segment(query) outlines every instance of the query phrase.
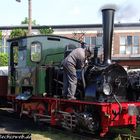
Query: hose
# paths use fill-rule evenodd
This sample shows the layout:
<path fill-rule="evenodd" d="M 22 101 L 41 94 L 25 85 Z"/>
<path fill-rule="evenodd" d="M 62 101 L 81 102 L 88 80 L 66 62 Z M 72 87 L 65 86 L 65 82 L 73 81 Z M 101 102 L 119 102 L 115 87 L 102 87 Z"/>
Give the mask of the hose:
<path fill-rule="evenodd" d="M 116 95 L 113 95 L 113 96 L 115 100 L 118 104 L 119 106 L 119 110 L 118 114 L 121 114 L 122 110 L 122 106 L 119 101 L 116 97 Z"/>
<path fill-rule="evenodd" d="M 116 97 L 115 93 L 113 96 L 116 102 L 118 103 L 119 107 L 119 112 L 115 114 L 114 118 L 111 120 L 114 121 L 117 116 L 117 115 L 121 114 L 122 110 L 122 106 L 119 101 Z"/>

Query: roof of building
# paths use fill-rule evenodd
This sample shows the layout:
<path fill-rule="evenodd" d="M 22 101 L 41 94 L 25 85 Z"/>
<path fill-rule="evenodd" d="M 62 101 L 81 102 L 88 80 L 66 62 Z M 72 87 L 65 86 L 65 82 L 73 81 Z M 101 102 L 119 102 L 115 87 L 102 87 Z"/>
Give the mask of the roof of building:
<path fill-rule="evenodd" d="M 67 29 L 82 28 L 102 28 L 102 24 L 77 24 L 75 25 L 34 25 L 33 24 L 32 29 L 40 29 L 45 28 L 60 29 Z M 116 23 L 115 22 L 114 27 L 140 27 L 140 23 Z M 24 29 L 28 29 L 28 25 L 20 25 L 16 26 L 0 26 L 0 30 L 9 30 L 21 28 Z"/>

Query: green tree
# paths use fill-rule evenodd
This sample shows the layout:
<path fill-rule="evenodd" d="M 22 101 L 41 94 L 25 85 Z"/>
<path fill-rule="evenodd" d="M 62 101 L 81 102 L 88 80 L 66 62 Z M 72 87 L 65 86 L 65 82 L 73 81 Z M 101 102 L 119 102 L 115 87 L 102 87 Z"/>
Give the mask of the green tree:
<path fill-rule="evenodd" d="M 25 30 L 21 29 L 15 29 L 11 31 L 10 38 L 14 38 L 23 36 L 27 36 L 28 31 L 26 28 Z M 28 24 L 29 22 L 29 20 L 26 16 L 25 18 L 22 22 L 21 20 L 21 24 Z M 36 25 L 36 21 L 34 19 L 32 22 L 33 25 Z"/>
<path fill-rule="evenodd" d="M 0 31 L 0 40 L 2 40 L 2 31 Z"/>
<path fill-rule="evenodd" d="M 39 29 L 41 35 L 42 34 L 44 35 L 51 34 L 54 32 L 52 28 L 45 28 L 43 29 Z"/>
<path fill-rule="evenodd" d="M 25 17 L 26 18 L 22 21 L 21 22 L 22 25 L 26 24 L 27 26 L 29 23 L 29 18 Z M 36 20 L 32 20 L 32 25 L 36 25 Z M 27 36 L 28 30 L 27 29 L 23 31 L 27 32 L 26 33 Z"/>
<path fill-rule="evenodd" d="M 10 34 L 10 38 L 12 39 L 13 38 L 24 36 L 28 35 L 27 34 L 27 31 L 22 29 L 13 29 Z"/>
<path fill-rule="evenodd" d="M 2 47 L 2 31 L 0 31 L 0 47 Z"/>
<path fill-rule="evenodd" d="M 0 66 L 7 66 L 8 64 L 8 54 L 6 53 L 0 53 Z"/>
<path fill-rule="evenodd" d="M 11 31 L 10 37 L 11 39 L 14 38 L 23 36 L 27 36 L 28 30 L 26 29 L 27 30 L 19 29 L 15 29 Z M 54 32 L 52 28 L 46 28 L 42 29 L 39 29 L 40 34 L 47 35 L 48 34 L 52 34 Z M 21 24 L 28 24 L 29 22 L 29 20 L 26 16 L 25 18 L 22 22 L 21 20 Z M 36 20 L 32 20 L 32 25 L 36 25 Z"/>
<path fill-rule="evenodd" d="M 39 29 L 40 34 L 47 35 L 48 34 L 52 34 L 54 32 L 52 28 L 47 28 L 43 29 Z M 25 19 L 20 23 L 23 24 L 28 24 L 29 22 L 29 20 L 26 16 Z M 37 25 L 36 22 L 36 20 L 32 20 L 32 25 Z"/>
<path fill-rule="evenodd" d="M 25 19 L 20 23 L 23 24 L 28 24 L 29 22 L 29 20 L 26 16 Z M 32 25 L 36 25 L 36 20 L 32 20 Z"/>

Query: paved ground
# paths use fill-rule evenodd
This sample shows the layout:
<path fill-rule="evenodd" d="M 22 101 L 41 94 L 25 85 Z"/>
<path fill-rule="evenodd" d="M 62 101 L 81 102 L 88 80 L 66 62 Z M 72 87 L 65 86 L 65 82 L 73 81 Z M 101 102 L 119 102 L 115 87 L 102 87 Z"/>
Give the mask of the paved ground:
<path fill-rule="evenodd" d="M 26 119 L 19 120 L 18 117 L 19 116 L 17 116 L 13 113 L 12 112 L 10 109 L 0 108 L 0 133 L 17 133 L 21 132 L 19 133 L 23 132 L 28 129 L 29 130 L 35 130 L 39 129 L 37 127 L 32 120 Z"/>
<path fill-rule="evenodd" d="M 53 140 L 64 140 L 64 138 L 62 137 L 71 137 L 71 139 L 69 138 L 69 140 L 75 139 L 76 137 L 76 140 L 84 140 L 85 138 L 86 137 L 82 137 L 78 135 L 79 136 L 75 135 L 72 135 L 72 134 L 68 132 L 67 131 L 65 135 L 64 136 L 63 132 L 51 129 L 49 127 L 45 126 L 42 124 L 43 125 L 38 125 L 34 123 L 31 119 L 23 118 L 24 119 L 19 119 L 18 116 L 17 116 L 13 113 L 12 112 L 10 109 L 0 108 L 0 134 L 15 133 L 15 134 L 20 133 L 25 133 L 25 131 L 30 133 L 31 132 L 42 132 L 48 130 L 47 133 L 47 134 L 49 138 L 53 138 Z M 70 135 L 72 136 L 67 136 L 67 134 Z M 87 140 L 90 139 L 89 137 Z M 98 140 L 96 139 L 95 139 L 93 140 Z"/>

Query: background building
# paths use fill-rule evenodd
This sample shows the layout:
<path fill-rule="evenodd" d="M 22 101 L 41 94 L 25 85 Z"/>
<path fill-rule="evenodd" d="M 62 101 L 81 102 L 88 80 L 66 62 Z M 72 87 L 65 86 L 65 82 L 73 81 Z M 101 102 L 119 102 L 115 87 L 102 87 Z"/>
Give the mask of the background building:
<path fill-rule="evenodd" d="M 119 23 L 114 25 L 114 30 L 112 46 L 112 58 L 113 60 L 118 62 L 123 65 L 130 66 L 136 66 L 136 67 L 140 66 L 140 23 L 135 23 L 131 24 L 131 23 L 124 24 Z M 53 35 L 54 34 L 64 36 L 76 39 L 82 41 L 83 41 L 87 44 L 86 45 L 93 47 L 98 47 L 99 49 L 100 54 L 102 54 L 103 50 L 102 43 L 103 45 L 102 38 L 102 25 L 100 24 L 89 24 L 87 25 L 60 25 L 48 26 L 46 27 L 51 27 L 54 31 Z M 6 53 L 7 51 L 7 46 L 6 41 L 9 37 L 10 33 L 10 30 L 4 30 L 2 31 L 3 37 L 1 42 L 1 46 L 0 51 Z M 42 28 L 44 27 L 38 26 L 33 26 L 33 30 L 34 34 L 38 33 L 36 29 Z"/>
<path fill-rule="evenodd" d="M 139 23 L 127 24 L 123 24 L 119 23 L 121 24 L 115 24 L 114 27 L 114 31 L 112 45 L 112 58 L 113 60 L 118 62 L 123 65 L 134 67 L 139 67 L 140 65 L 140 25 Z M 96 25 L 86 25 L 80 28 L 80 25 L 78 29 L 74 26 L 69 27 L 64 29 L 57 29 L 55 30 L 55 34 L 59 34 L 60 35 L 69 37 L 74 38 L 80 40 L 82 40 L 88 44 L 86 45 L 92 46 L 96 46 L 100 48 L 102 48 L 102 25 L 98 25 L 100 24 Z M 100 51 L 104 50 L 102 49 L 100 49 Z M 99 52 L 101 53 L 103 52 Z"/>

